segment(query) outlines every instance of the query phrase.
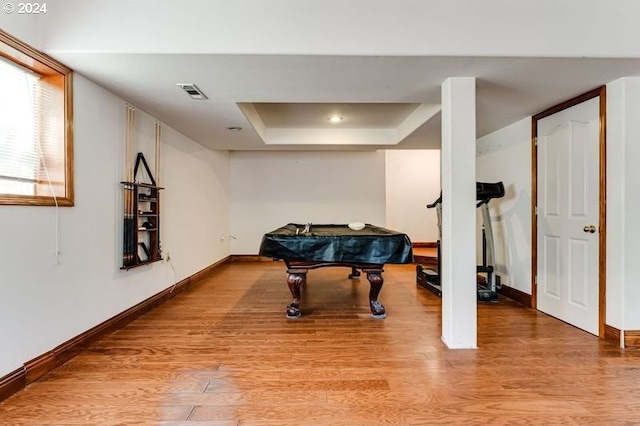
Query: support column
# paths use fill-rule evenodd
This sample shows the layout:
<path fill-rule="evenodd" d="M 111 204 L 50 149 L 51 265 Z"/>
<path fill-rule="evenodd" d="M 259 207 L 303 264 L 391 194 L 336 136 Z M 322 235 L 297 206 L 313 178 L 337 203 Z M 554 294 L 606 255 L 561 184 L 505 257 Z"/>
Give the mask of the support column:
<path fill-rule="evenodd" d="M 441 181 L 443 198 L 442 213 L 441 269 L 440 274 L 442 290 L 442 339 L 448 347 L 454 349 L 477 348 L 477 295 L 476 272 L 476 185 L 476 78 L 460 77 L 446 79 L 442 86 L 442 137 L 441 160 Z"/>

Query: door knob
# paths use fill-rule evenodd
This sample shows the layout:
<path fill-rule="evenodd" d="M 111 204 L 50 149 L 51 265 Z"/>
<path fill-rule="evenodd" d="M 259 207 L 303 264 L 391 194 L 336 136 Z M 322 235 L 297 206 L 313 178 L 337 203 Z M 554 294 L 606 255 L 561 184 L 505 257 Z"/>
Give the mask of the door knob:
<path fill-rule="evenodd" d="M 596 231 L 596 226 L 594 225 L 584 226 L 583 231 L 586 233 L 595 233 Z"/>

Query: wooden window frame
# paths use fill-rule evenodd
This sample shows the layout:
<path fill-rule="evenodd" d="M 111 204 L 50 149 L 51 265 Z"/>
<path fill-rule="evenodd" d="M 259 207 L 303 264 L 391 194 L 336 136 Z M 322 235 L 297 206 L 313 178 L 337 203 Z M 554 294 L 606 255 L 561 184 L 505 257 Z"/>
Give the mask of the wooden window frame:
<path fill-rule="evenodd" d="M 74 205 L 74 161 L 73 138 L 73 71 L 56 60 L 24 43 L 0 29 L 0 56 L 1 56 L 18 65 L 26 68 L 42 76 L 61 76 L 63 81 L 64 111 L 64 122 L 62 127 L 64 132 L 64 196 L 55 196 L 0 194 L 0 205 L 63 206 L 69 207 Z"/>

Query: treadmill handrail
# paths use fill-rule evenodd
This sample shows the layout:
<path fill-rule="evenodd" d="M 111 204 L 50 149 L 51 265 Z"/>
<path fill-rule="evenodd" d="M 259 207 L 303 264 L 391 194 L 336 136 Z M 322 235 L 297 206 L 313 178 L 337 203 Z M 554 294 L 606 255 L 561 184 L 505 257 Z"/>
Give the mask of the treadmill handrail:
<path fill-rule="evenodd" d="M 486 204 L 492 199 L 504 197 L 505 193 L 504 185 L 502 181 L 494 183 L 480 182 L 476 182 L 476 200 L 477 201 L 476 207 L 480 207 L 481 205 Z M 437 200 L 432 203 L 425 206 L 429 209 L 437 207 L 437 205 L 442 203 L 442 190 Z"/>
<path fill-rule="evenodd" d="M 427 205 L 426 207 L 429 209 L 437 207 L 438 204 L 442 203 L 442 193 L 441 191 L 440 195 L 437 200 L 436 200 L 432 203 Z"/>

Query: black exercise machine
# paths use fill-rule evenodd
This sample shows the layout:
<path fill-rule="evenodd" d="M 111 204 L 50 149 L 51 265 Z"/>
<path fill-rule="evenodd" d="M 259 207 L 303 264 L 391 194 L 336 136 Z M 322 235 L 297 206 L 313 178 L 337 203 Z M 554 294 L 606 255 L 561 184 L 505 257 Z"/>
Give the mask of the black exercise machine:
<path fill-rule="evenodd" d="M 476 182 L 476 207 L 481 209 L 482 217 L 482 265 L 477 265 L 478 281 L 478 300 L 494 302 L 498 300 L 498 290 L 500 286 L 500 277 L 494 271 L 495 252 L 492 225 L 488 204 L 491 199 L 504 197 L 505 193 L 503 182 L 492 183 Z M 441 222 L 442 200 L 442 193 L 439 198 L 431 204 L 427 205 L 427 208 L 436 208 L 438 221 L 439 237 L 437 244 L 437 270 L 426 269 L 421 265 L 417 265 L 417 284 L 441 297 L 442 293 L 439 275 L 441 264 L 440 241 L 442 237 Z"/>

